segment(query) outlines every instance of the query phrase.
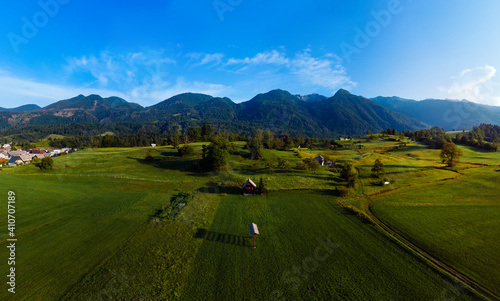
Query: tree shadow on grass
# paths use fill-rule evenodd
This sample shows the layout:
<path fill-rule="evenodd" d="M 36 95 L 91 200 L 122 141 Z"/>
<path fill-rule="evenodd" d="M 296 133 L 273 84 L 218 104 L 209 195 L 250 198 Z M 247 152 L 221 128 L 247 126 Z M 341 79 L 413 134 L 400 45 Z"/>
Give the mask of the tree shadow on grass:
<path fill-rule="evenodd" d="M 184 158 L 176 156 L 172 156 L 170 157 L 156 158 L 150 159 L 127 157 L 128 159 L 132 159 L 137 161 L 138 163 L 151 166 L 156 168 L 168 170 L 173 170 L 183 172 L 188 172 L 190 176 L 196 176 L 201 177 L 206 174 L 197 172 L 196 165 L 197 159 L 189 158 Z"/>
<path fill-rule="evenodd" d="M 221 185 L 214 182 L 208 182 L 205 186 L 198 189 L 196 190 L 199 192 L 207 193 L 212 194 L 217 194 L 224 193 L 230 195 L 240 195 L 242 194 L 242 190 L 238 187 Z"/>
<path fill-rule="evenodd" d="M 249 241 L 251 238 L 251 236 L 245 236 L 230 234 L 211 231 L 199 227 L 193 237 L 197 239 L 203 239 L 208 241 L 212 241 L 222 243 L 240 246 L 245 247 L 252 247 Z"/>

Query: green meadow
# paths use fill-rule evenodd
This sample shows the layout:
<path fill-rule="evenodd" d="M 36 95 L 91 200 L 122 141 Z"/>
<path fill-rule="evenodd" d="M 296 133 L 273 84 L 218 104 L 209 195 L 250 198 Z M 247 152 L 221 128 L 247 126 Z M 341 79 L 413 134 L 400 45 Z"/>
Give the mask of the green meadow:
<path fill-rule="evenodd" d="M 408 187 L 386 194 L 373 202 L 373 213 L 420 247 L 446 263 L 499 294 L 500 280 L 500 257 L 500 205 L 499 192 L 500 172 L 492 171 L 491 167 L 481 168 L 481 172 L 467 177 L 461 177 L 449 182 L 442 182 L 414 187 Z"/>
<path fill-rule="evenodd" d="M 238 152 L 230 156 L 229 171 L 222 173 L 197 173 L 193 164 L 200 156 L 202 143 L 193 144 L 196 154 L 180 158 L 172 147 L 88 149 L 56 158 L 53 171 L 41 171 L 33 164 L 0 171 L 1 193 L 7 201 L 7 191 L 16 192 L 16 295 L 9 294 L 5 285 L 0 294 L 1 300 L 286 300 L 481 300 L 466 288 L 438 272 L 394 241 L 365 219 L 339 205 L 345 203 L 365 211 L 367 197 L 371 202 L 371 209 L 376 216 L 423 249 L 491 290 L 500 287 L 498 269 L 499 240 L 498 192 L 499 168 L 494 167 L 500 160 L 499 153 L 487 153 L 464 147 L 464 157 L 455 169 L 447 169 L 439 161 L 439 152 L 414 143 L 398 150 L 396 141 L 373 141 L 364 143 L 365 148 L 330 151 L 301 149 L 285 152 L 265 149 L 263 161 L 248 160 L 242 143 L 238 143 Z M 295 169 L 296 162 L 321 154 L 336 162 L 352 161 L 362 174 L 357 194 L 348 199 L 337 198 L 335 189 L 343 184 L 335 170 L 325 166 L 316 172 Z M 194 197 L 175 219 L 160 220 L 154 215 L 179 193 L 192 193 Z M 266 196 L 240 196 L 239 188 L 247 178 L 265 181 L 270 191 Z M 386 166 L 386 177 L 394 181 L 390 187 L 380 187 L 368 173 L 377 157 Z M 7 271 L 7 219 L 1 218 L 0 271 Z M 257 248 L 253 249 L 248 227 L 251 222 L 258 224 Z M 275 166 L 277 157 L 289 160 L 293 170 L 284 171 Z M 0 208 L 0 216 L 7 216 L 6 205 Z M 150 161 L 144 160 L 148 152 L 155 158 Z"/>

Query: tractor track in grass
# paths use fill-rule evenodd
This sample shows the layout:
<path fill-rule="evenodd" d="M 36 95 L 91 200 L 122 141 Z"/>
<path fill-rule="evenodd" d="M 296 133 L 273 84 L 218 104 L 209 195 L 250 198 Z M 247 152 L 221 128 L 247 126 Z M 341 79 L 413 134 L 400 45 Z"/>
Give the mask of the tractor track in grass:
<path fill-rule="evenodd" d="M 500 301 L 500 297 L 477 282 L 458 271 L 425 251 L 397 232 L 388 225 L 376 217 L 372 210 L 373 203 L 379 199 L 381 195 L 399 190 L 400 188 L 413 186 L 413 187 L 447 181 L 452 181 L 457 182 L 463 179 L 463 175 L 452 178 L 444 179 L 405 186 L 383 191 L 366 196 L 367 200 L 365 204 L 365 211 L 369 218 L 386 234 L 406 249 L 442 274 L 451 279 L 454 279 L 474 293 L 486 300 Z M 476 177 L 484 174 L 491 170 L 489 170 L 470 176 L 472 177 Z M 490 171 L 494 173 L 496 166 Z M 375 199 L 370 198 L 376 195 Z"/>

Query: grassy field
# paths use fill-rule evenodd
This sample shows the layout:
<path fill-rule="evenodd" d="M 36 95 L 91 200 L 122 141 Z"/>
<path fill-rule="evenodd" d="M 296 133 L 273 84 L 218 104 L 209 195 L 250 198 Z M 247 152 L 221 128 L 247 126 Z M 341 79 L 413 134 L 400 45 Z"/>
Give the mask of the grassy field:
<path fill-rule="evenodd" d="M 89 177 L 70 177 L 40 176 L 36 177 L 20 176 L 2 176 L 2 195 L 7 196 L 7 190 L 13 190 L 17 197 L 16 228 L 18 273 L 17 288 L 24 300 L 36 300 L 60 297 L 87 272 L 89 268 L 101 262 L 124 243 L 145 221 L 152 208 L 161 200 L 169 200 L 169 194 L 162 186 L 154 182 L 130 183 L 111 178 Z M 6 224 L 2 218 L 2 254 L 6 256 Z M 3 271 L 7 270 L 7 261 L 1 261 L 0 267 Z M 2 214 L 6 216 L 5 208 L 2 208 Z M 2 289 L 1 296 L 6 293 Z"/>
<path fill-rule="evenodd" d="M 498 256 L 500 252 L 500 205 L 499 194 L 500 172 L 494 170 L 490 167 L 482 167 L 480 173 L 466 177 L 461 177 L 449 182 L 443 182 L 404 188 L 382 196 L 374 202 L 373 211 L 377 216 L 422 248 L 438 258 L 499 294 L 500 280 L 500 260 Z"/>
<path fill-rule="evenodd" d="M 432 300 L 447 292 L 446 282 L 428 268 L 359 219 L 339 206 L 328 192 L 314 191 L 291 192 L 279 191 L 263 197 L 228 196 L 222 199 L 212 225 L 207 229 L 200 229 L 199 239 L 203 240 L 183 295 L 188 300 L 267 300 L 275 298 L 279 300 L 334 300 Z M 257 237 L 257 248 L 253 249 L 247 226 L 251 222 L 258 224 L 261 235 Z M 472 297 L 463 290 L 457 299 L 467 300 Z M 332 246 L 325 247 L 329 240 Z"/>
<path fill-rule="evenodd" d="M 470 300 L 475 298 L 454 282 L 445 279 L 383 235 L 373 226 L 339 206 L 333 190 L 343 183 L 326 166 L 315 173 L 293 169 L 288 173 L 275 167 L 276 157 L 286 158 L 293 166 L 305 157 L 322 154 L 337 162 L 350 160 L 358 167 L 369 170 L 376 158 L 383 159 L 388 177 L 395 179 L 394 194 L 417 188 L 423 183 L 453 179 L 458 187 L 461 178 L 477 181 L 466 187 L 495 182 L 497 178 L 486 179 L 481 177 L 483 167 L 477 164 L 492 164 L 499 161 L 497 156 L 465 148 L 464 161 L 476 164 L 462 163 L 458 172 L 441 168 L 437 151 L 415 144 L 401 150 L 392 150 L 399 142 L 387 141 L 365 142 L 365 149 L 332 151 L 304 150 L 300 153 L 265 150 L 264 156 L 271 164 L 248 160 L 242 143 L 238 143 L 238 152 L 231 156 L 230 171 L 218 174 L 194 172 L 193 163 L 199 156 L 202 143 L 193 144 L 196 154 L 182 159 L 172 147 L 90 149 L 55 158 L 54 171 L 41 171 L 33 165 L 4 169 L 0 172 L 1 192 L 7 200 L 7 191 L 12 190 L 17 194 L 16 233 L 18 240 L 18 264 L 17 293 L 13 299 L 5 290 L 0 291 L 0 300 L 44 300 L 65 299 L 70 300 L 107 299 L 204 300 L 223 299 L 304 300 L 317 299 L 352 300 Z M 491 270 L 479 271 L 485 264 L 476 266 L 479 259 L 493 264 L 499 248 L 486 249 L 476 255 L 478 260 L 464 261 L 463 257 L 474 251 L 465 241 L 460 248 L 461 255 L 454 258 L 455 245 L 441 244 L 431 232 L 446 226 L 465 228 L 457 238 L 468 239 L 480 229 L 473 224 L 488 210 L 471 202 L 467 214 L 471 225 L 461 225 L 462 216 L 450 214 L 443 220 L 438 220 L 439 214 L 422 209 L 411 222 L 393 216 L 394 205 L 388 193 L 375 202 L 375 212 L 384 220 L 432 250 L 438 250 L 433 242 L 442 248 L 436 255 L 448 258 L 456 267 L 488 286 L 494 284 L 499 275 Z M 152 217 L 156 211 L 181 192 L 193 192 L 194 198 L 175 220 L 158 221 Z M 268 197 L 243 197 L 237 194 L 239 186 L 249 177 L 257 181 L 262 177 L 271 191 Z M 258 249 L 251 249 L 247 226 L 251 222 L 257 223 L 262 235 L 257 238 Z M 492 222 L 477 239 L 481 241 L 497 234 L 499 217 L 491 212 Z M 363 177 L 361 194 L 375 194 L 386 188 L 370 184 L 372 179 Z M 328 256 L 315 250 L 330 237 L 335 246 Z M 444 212 L 460 212 L 450 198 L 442 198 Z M 7 259 L 6 230 L 1 230 L 0 256 Z M 489 206 L 494 206 L 495 185 L 488 184 Z M 0 271 L 8 271 L 7 261 L 0 259 Z M 470 197 L 486 198 L 469 188 Z M 7 229 L 6 219 L 1 218 L 0 229 Z M 151 161 L 143 160 L 149 151 L 155 158 Z M 1 206 L 0 216 L 6 216 L 6 206 Z M 301 277 L 293 274 L 302 265 Z M 458 190 L 450 188 L 448 192 L 452 195 Z"/>

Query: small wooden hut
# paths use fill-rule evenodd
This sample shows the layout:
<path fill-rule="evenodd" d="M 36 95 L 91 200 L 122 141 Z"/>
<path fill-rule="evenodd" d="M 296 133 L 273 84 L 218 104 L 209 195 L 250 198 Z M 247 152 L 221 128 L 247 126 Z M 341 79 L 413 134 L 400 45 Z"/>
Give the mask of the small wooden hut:
<path fill-rule="evenodd" d="M 253 195 L 257 194 L 257 185 L 250 179 L 249 179 L 243 184 L 242 189 L 242 194 L 245 195 Z"/>

